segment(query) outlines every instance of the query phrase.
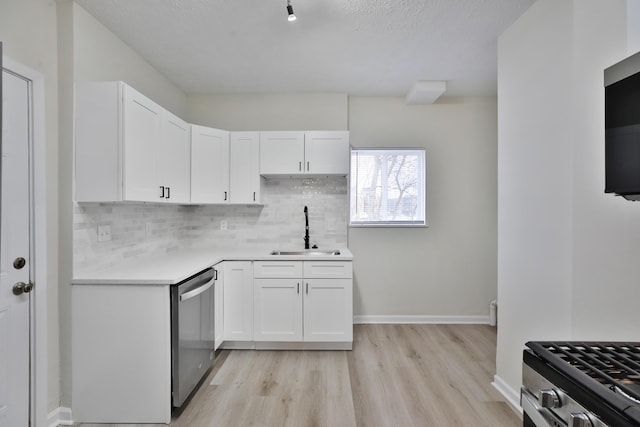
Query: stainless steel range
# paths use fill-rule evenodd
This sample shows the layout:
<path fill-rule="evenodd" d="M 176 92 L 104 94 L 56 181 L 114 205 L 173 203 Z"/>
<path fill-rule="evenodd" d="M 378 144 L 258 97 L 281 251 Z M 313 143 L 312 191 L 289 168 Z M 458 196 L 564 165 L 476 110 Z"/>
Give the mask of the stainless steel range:
<path fill-rule="evenodd" d="M 523 426 L 528 427 L 532 426 L 611 427 L 621 427 L 640 426 L 640 343 L 606 342 L 528 342 L 523 353 L 523 386 L 521 390 L 521 403 L 524 413 Z"/>

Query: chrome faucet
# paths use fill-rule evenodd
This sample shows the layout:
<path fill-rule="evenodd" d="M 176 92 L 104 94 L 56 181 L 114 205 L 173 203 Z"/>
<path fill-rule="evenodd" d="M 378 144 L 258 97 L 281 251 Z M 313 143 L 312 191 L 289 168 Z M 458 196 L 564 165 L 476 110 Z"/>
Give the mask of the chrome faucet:
<path fill-rule="evenodd" d="M 310 249 L 309 242 L 310 239 L 309 234 L 309 227 L 308 214 L 308 210 L 307 206 L 304 206 L 305 222 L 305 234 L 304 238 L 305 244 L 305 249 Z"/>

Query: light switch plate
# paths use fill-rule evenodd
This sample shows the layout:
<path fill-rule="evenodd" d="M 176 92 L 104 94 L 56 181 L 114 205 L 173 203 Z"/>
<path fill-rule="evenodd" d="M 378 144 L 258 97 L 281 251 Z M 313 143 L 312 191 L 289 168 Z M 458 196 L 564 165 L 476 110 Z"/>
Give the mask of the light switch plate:
<path fill-rule="evenodd" d="M 220 230 L 227 230 L 227 221 L 225 220 L 221 220 L 220 225 Z"/>
<path fill-rule="evenodd" d="M 111 239 L 111 230 L 110 225 L 99 225 L 97 229 L 97 234 L 98 240 L 99 242 L 110 241 Z"/>

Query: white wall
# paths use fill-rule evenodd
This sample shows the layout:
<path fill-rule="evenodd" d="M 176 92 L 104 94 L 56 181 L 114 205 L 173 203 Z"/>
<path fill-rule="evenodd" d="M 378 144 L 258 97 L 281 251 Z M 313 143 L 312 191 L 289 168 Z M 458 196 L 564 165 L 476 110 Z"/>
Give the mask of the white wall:
<path fill-rule="evenodd" d="M 40 0 L 1 0 L 0 5 L 0 39 L 3 43 L 4 55 L 39 72 L 44 76 L 45 90 L 45 122 L 46 168 L 47 249 L 48 255 L 47 279 L 48 301 L 47 309 L 48 315 L 48 408 L 58 407 L 59 391 L 58 305 L 58 183 L 58 126 L 57 103 L 58 102 L 56 28 L 56 5 L 54 1 Z"/>
<path fill-rule="evenodd" d="M 192 123 L 234 131 L 266 130 L 348 130 L 348 98 L 346 94 L 334 93 L 297 93 L 291 94 L 218 95 L 189 95 L 187 120 Z"/>
<path fill-rule="evenodd" d="M 498 64 L 498 196 L 498 285 L 499 317 L 496 382 L 504 381 L 515 399 L 521 383 L 522 350 L 527 340 L 580 339 L 640 339 L 638 328 L 640 313 L 635 306 L 640 297 L 635 268 L 640 247 L 640 205 L 604 193 L 604 120 L 603 69 L 627 55 L 626 1 L 580 0 L 539 0 L 500 37 Z"/>
<path fill-rule="evenodd" d="M 156 70 L 141 56 L 118 38 L 80 6 L 74 4 L 74 17 L 73 21 L 74 37 L 74 77 L 76 82 L 95 81 L 123 80 L 137 90 L 180 117 L 185 118 L 187 96 L 174 84 Z"/>
<path fill-rule="evenodd" d="M 354 255 L 354 278 L 355 282 L 354 311 L 355 316 L 487 316 L 489 302 L 496 298 L 497 230 L 497 145 L 496 98 L 443 99 L 432 106 L 407 106 L 402 98 L 349 97 L 349 126 L 352 147 L 422 147 L 426 149 L 427 167 L 427 228 L 349 228 L 349 246 Z"/>

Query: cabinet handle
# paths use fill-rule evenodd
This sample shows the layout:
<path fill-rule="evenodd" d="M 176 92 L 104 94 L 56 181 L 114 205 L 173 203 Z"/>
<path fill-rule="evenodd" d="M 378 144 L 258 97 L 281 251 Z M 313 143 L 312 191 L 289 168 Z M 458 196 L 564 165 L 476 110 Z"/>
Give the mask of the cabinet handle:
<path fill-rule="evenodd" d="M 225 191 L 224 194 L 224 201 L 227 201 L 227 191 Z"/>
<path fill-rule="evenodd" d="M 214 269 L 214 281 L 217 281 L 218 279 L 218 270 L 216 269 Z"/>
<path fill-rule="evenodd" d="M 298 281 L 297 286 L 297 292 L 299 295 L 300 291 L 300 284 Z"/>
<path fill-rule="evenodd" d="M 302 162 L 299 162 L 299 171 L 302 171 Z"/>
<path fill-rule="evenodd" d="M 165 198 L 170 199 L 170 187 L 166 187 L 167 189 L 167 197 Z"/>
<path fill-rule="evenodd" d="M 306 294 L 308 294 L 308 281 L 306 284 Z"/>
<path fill-rule="evenodd" d="M 160 198 L 164 198 L 165 196 L 165 188 L 164 186 L 160 186 L 161 191 L 161 195 Z"/>
<path fill-rule="evenodd" d="M 310 171 L 310 163 L 311 162 L 307 161 L 307 171 Z"/>
<path fill-rule="evenodd" d="M 253 192 L 253 200 L 255 203 L 256 199 L 256 192 Z"/>

